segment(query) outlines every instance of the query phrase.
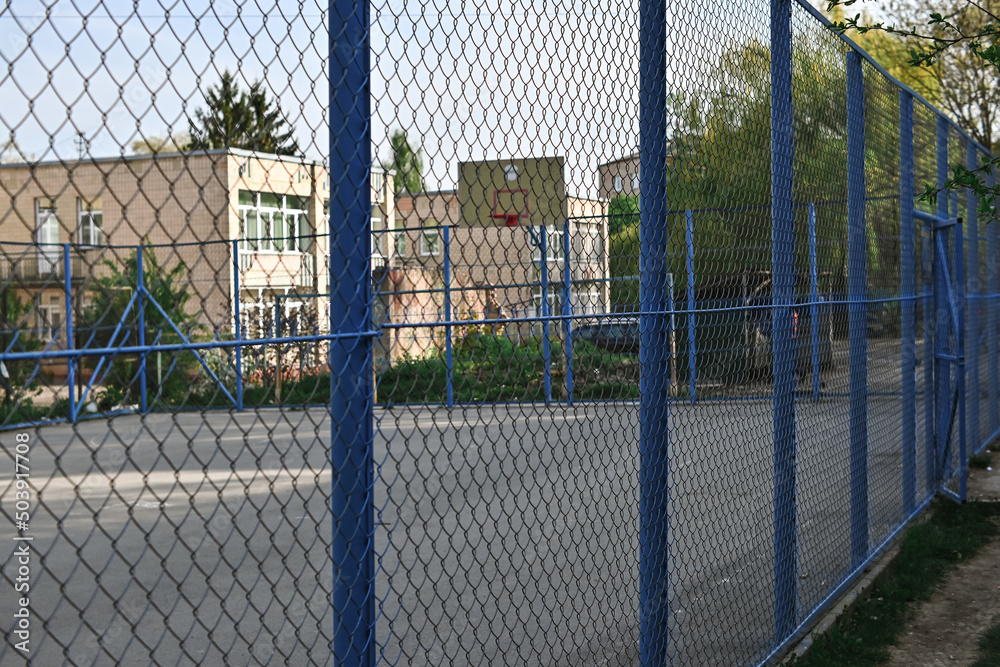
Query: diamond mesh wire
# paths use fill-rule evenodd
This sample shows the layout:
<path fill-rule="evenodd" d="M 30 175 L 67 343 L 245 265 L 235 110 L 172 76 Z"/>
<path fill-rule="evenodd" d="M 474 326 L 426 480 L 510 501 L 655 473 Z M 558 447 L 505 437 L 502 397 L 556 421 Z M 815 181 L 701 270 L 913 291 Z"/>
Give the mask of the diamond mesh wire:
<path fill-rule="evenodd" d="M 906 166 L 906 92 L 798 3 L 529 3 L 246 3 L 228 0 L 171 7 L 58 1 L 0 8 L 0 52 L 8 66 L 0 81 L 0 445 L 13 470 L 0 483 L 0 500 L 11 538 L 2 542 L 1 663 L 66 664 L 757 665 L 779 653 L 939 489 L 962 492 L 958 391 L 968 398 L 967 452 L 979 450 L 999 431 L 997 226 L 962 241 L 941 232 L 935 206 L 906 196 L 938 181 L 938 115 L 912 96 L 912 166 Z M 964 341 L 938 326 L 951 317 L 940 281 L 944 270 L 965 290 Z M 969 140 L 948 122 L 947 162 L 966 162 Z M 969 197 L 958 192 L 943 218 L 968 217 Z M 658 6 L 669 29 L 659 46 L 648 20 Z M 975 366 L 966 386 L 951 356 Z M 967 276 L 954 262 L 959 247 L 970 264 Z M 662 72 L 648 65 L 665 52 Z"/>

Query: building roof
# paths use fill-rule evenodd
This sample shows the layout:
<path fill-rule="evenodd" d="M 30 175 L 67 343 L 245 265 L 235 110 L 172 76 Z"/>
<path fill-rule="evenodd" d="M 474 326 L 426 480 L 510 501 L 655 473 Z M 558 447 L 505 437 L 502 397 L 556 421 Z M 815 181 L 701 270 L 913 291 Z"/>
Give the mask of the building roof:
<path fill-rule="evenodd" d="M 200 149 L 183 152 L 167 152 L 99 157 L 92 157 L 72 159 L 55 159 L 31 162 L 0 163 L 0 169 L 29 168 L 52 166 L 58 166 L 122 162 L 142 160 L 229 155 L 244 157 L 251 157 L 279 162 L 285 162 L 302 165 L 325 167 L 324 162 L 302 156 L 293 156 L 253 151 L 231 147 L 215 149 Z M 387 170 L 374 164 L 371 169 L 373 173 L 388 174 L 394 174 L 395 170 Z"/>

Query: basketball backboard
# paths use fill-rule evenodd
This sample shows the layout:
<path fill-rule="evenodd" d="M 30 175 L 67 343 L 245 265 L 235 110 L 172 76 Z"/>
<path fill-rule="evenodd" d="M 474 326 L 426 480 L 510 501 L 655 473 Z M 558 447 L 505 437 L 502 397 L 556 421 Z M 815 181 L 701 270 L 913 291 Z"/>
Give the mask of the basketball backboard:
<path fill-rule="evenodd" d="M 468 226 L 502 226 L 560 224 L 565 220 L 566 195 L 563 157 L 543 157 L 502 160 L 475 161 L 459 163 L 459 202 L 461 209 L 461 224 Z"/>

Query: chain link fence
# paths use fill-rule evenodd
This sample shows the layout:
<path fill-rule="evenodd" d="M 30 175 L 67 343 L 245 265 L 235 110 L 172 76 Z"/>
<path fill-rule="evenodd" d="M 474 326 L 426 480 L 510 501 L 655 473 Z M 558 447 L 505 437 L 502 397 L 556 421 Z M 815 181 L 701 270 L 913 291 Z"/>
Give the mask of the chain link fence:
<path fill-rule="evenodd" d="M 977 202 L 966 191 L 918 201 L 915 192 L 991 155 L 799 2 L 570 4 L 504 3 L 241 3 L 162 6 L 58 1 L 0 8 L 0 98 L 0 446 L 10 463 L 0 485 L 9 538 L 2 545 L 3 664 L 758 665 L 784 653 L 938 493 L 963 501 L 966 462 L 1000 433 L 998 229 L 976 219 Z"/>

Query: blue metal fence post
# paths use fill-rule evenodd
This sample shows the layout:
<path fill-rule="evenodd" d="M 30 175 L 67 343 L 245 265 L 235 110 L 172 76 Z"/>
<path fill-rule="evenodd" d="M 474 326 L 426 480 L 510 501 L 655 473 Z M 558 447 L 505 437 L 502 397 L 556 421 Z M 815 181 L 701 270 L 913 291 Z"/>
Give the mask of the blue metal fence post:
<path fill-rule="evenodd" d="M 932 224 L 931 239 L 934 262 L 934 367 L 935 399 L 933 411 L 936 417 L 935 428 L 935 488 L 942 480 L 943 468 L 939 465 L 947 432 L 946 414 L 951 415 L 945 407 L 949 404 L 950 374 L 949 362 L 942 358 L 947 352 L 945 347 L 948 337 L 948 323 L 947 296 L 949 287 L 945 281 L 945 268 L 949 259 L 947 254 L 938 251 L 937 240 L 944 232 L 934 229 Z M 941 188 L 948 177 L 948 139 L 949 129 L 947 120 L 942 116 L 937 116 L 937 146 L 936 155 L 937 187 Z M 941 219 L 949 219 L 949 210 L 950 194 L 942 193 L 937 199 L 937 217 Z"/>
<path fill-rule="evenodd" d="M 445 339 L 446 383 L 446 400 L 448 409 L 454 407 L 453 362 L 452 330 L 451 275 L 450 244 L 450 225 L 444 225 L 442 229 L 444 250 L 443 259 L 444 301 Z"/>
<path fill-rule="evenodd" d="M 1000 329 L 1000 280 L 1000 231 L 998 231 L 998 223 L 987 224 L 987 252 L 986 273 L 987 316 L 986 348 L 988 352 L 988 403 L 990 407 L 990 424 L 988 436 L 992 437 L 1000 433 L 1000 341 L 997 334 Z M 987 184 L 992 187 L 996 178 L 991 174 L 987 176 Z"/>
<path fill-rule="evenodd" d="M 865 209 L 866 185 L 864 169 L 865 158 L 864 78 L 861 55 L 852 50 L 847 54 L 846 65 L 847 69 L 848 175 L 848 258 L 850 391 L 851 489 L 851 524 L 852 566 L 858 566 L 867 558 L 869 549 L 868 445 L 867 322 L 867 243 Z"/>
<path fill-rule="evenodd" d="M 773 378 L 774 478 L 775 638 L 778 643 L 791 634 L 796 624 L 797 582 L 796 471 L 796 430 L 795 399 L 797 362 L 794 337 L 795 245 L 793 199 L 793 177 L 794 171 L 791 18 L 791 0 L 771 0 L 771 150 L 773 310 L 772 338 Z"/>
<path fill-rule="evenodd" d="M 276 360 L 275 365 L 275 402 L 279 407 L 282 403 L 282 378 L 283 344 L 275 342 L 274 347 Z M 274 308 L 274 338 L 279 339 L 282 337 L 282 319 L 283 309 L 281 303 L 281 295 L 275 295 Z"/>
<path fill-rule="evenodd" d="M 916 398 L 915 371 L 916 360 L 915 339 L 915 269 L 913 121 L 913 95 L 902 89 L 899 94 L 900 106 L 900 213 L 901 291 L 901 320 L 902 466 L 903 506 L 904 516 L 909 516 L 916 507 Z"/>
<path fill-rule="evenodd" d="M 73 322 L 73 305 L 71 281 L 72 277 L 70 243 L 64 243 L 63 250 L 64 290 L 66 314 L 66 346 L 68 350 L 75 350 L 75 340 Z M 77 419 L 76 388 L 76 371 L 79 360 L 75 357 L 68 357 L 67 362 L 67 381 L 69 400 L 68 406 L 69 410 L 69 420 L 74 423 Z"/>
<path fill-rule="evenodd" d="M 667 36 L 666 3 L 661 0 L 640 0 L 639 10 L 640 158 L 640 415 L 639 582 L 639 662 L 642 667 L 662 667 L 668 659 L 669 635 L 668 489 L 669 451 L 668 406 L 668 340 L 664 314 L 667 297 L 667 278 L 669 263 L 666 186 L 668 178 L 667 161 L 669 129 L 667 114 Z"/>
<path fill-rule="evenodd" d="M 816 225 L 816 217 L 815 204 L 811 202 L 808 206 L 808 227 L 810 271 L 810 308 L 812 363 L 812 394 L 814 402 L 818 402 L 820 398 L 820 361 L 819 338 L 818 271 Z"/>
<path fill-rule="evenodd" d="M 972 301 L 968 311 L 968 335 L 966 343 L 967 353 L 967 376 L 968 384 L 966 388 L 968 399 L 969 440 L 973 453 L 979 449 L 981 431 L 980 427 L 979 392 L 980 388 L 979 353 L 981 296 L 979 246 L 978 199 L 972 190 L 967 190 L 967 204 L 966 221 L 968 245 L 968 267 L 967 272 L 968 298 Z M 977 150 L 973 142 L 967 141 L 967 169 L 974 170 L 977 165 Z"/>
<path fill-rule="evenodd" d="M 236 407 L 238 411 L 243 411 L 243 388 L 242 365 L 242 347 L 239 343 L 242 339 L 240 304 L 240 295 L 241 287 L 239 265 L 239 239 L 232 241 L 234 264 L 233 268 L 235 340 L 238 343 L 234 346 L 236 379 Z"/>
<path fill-rule="evenodd" d="M 957 315 L 956 349 L 957 365 L 956 371 L 957 379 L 956 391 L 958 403 L 958 427 L 959 449 L 958 454 L 959 498 L 963 503 L 967 498 L 967 462 L 966 374 L 965 350 L 966 346 L 965 279 L 963 228 L 963 224 L 956 224 L 953 229 L 955 268 L 954 267 L 953 290 Z"/>
<path fill-rule="evenodd" d="M 141 244 L 137 248 L 137 295 L 136 304 L 138 316 L 138 345 L 142 347 L 146 346 L 145 333 L 145 311 L 144 307 L 145 299 L 144 267 L 143 258 L 143 248 Z M 140 355 L 139 379 L 140 385 L 140 413 L 147 413 L 147 371 L 146 366 L 147 354 L 144 350 Z"/>
<path fill-rule="evenodd" d="M 573 404 L 573 370 L 572 351 L 573 347 L 572 338 L 572 276 L 570 223 L 568 219 L 564 224 L 563 237 L 563 276 L 564 280 L 562 306 L 564 337 L 566 397 L 568 406 Z"/>
<path fill-rule="evenodd" d="M 372 457 L 374 431 L 373 338 L 367 335 L 372 321 L 370 262 L 370 190 L 371 151 L 369 3 L 356 0 L 329 0 L 330 43 L 328 73 L 330 80 L 330 220 L 329 255 L 331 332 L 346 336 L 330 341 L 331 392 L 331 503 L 333 530 L 331 549 L 332 567 L 333 662 L 340 667 L 374 666 L 375 644 L 374 628 L 373 469 Z"/>
<path fill-rule="evenodd" d="M 933 225 L 926 223 L 920 232 L 922 241 L 921 246 L 923 303 L 923 365 L 924 403 L 923 407 L 925 435 L 925 471 L 926 493 L 929 497 L 936 492 L 935 469 L 935 461 L 934 370 L 934 339 L 935 313 L 933 281 L 934 253 L 934 236 Z"/>
<path fill-rule="evenodd" d="M 539 263 L 540 271 L 542 334 L 543 376 L 545 404 L 551 403 L 551 355 L 549 319 L 551 315 L 549 300 L 548 257 L 547 252 L 548 244 L 546 227 L 543 223 L 540 227 L 540 259 Z"/>
<path fill-rule="evenodd" d="M 696 381 L 697 377 L 696 364 L 696 333 L 694 251 L 693 214 L 692 210 L 686 210 L 686 241 L 687 299 L 688 342 L 689 346 L 688 351 L 689 373 L 690 373 L 689 388 L 690 400 L 692 404 L 696 404 Z"/>

